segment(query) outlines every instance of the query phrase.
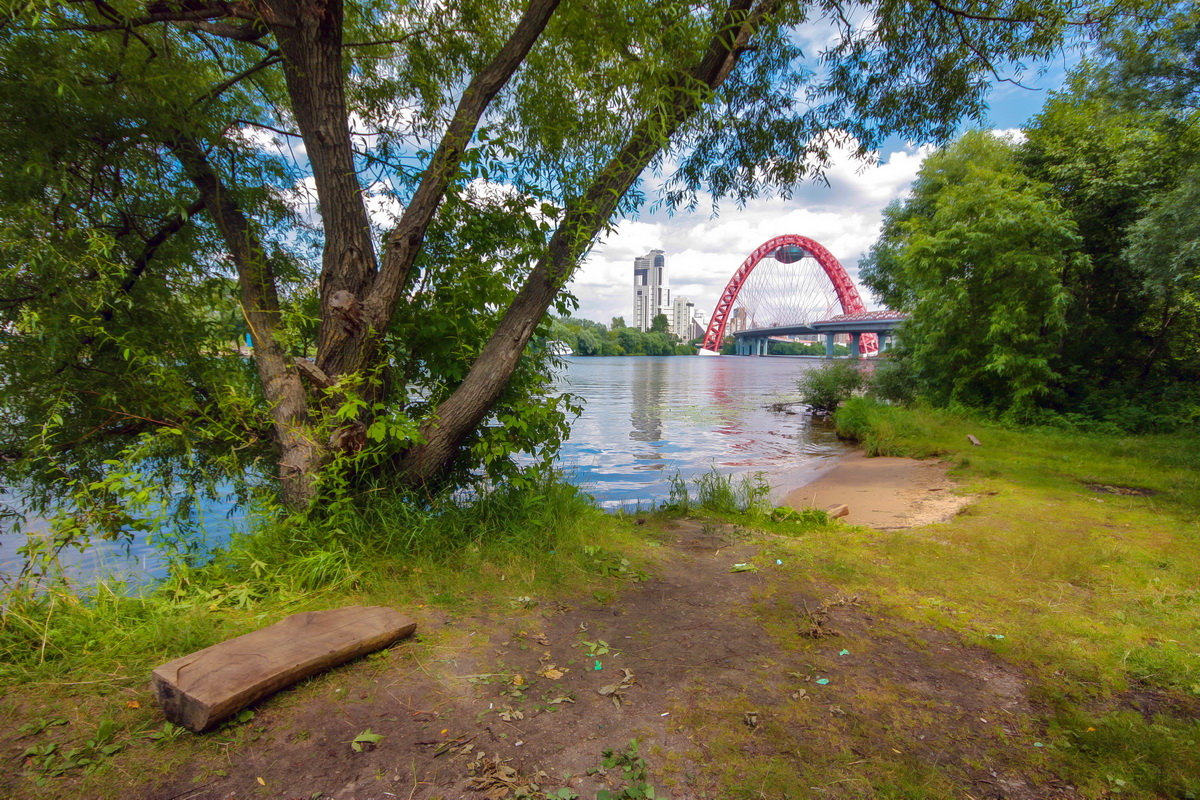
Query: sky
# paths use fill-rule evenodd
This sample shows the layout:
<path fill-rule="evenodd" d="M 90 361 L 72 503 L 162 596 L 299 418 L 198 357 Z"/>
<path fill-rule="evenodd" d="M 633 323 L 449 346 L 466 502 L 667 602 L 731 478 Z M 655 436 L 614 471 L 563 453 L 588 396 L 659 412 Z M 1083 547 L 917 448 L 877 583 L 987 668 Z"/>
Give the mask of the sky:
<path fill-rule="evenodd" d="M 928 145 L 894 142 L 882 148 L 874 165 L 864 165 L 843 152 L 827 175 L 828 185 L 812 182 L 800 188 L 790 199 L 760 199 L 738 209 L 727 203 L 716 218 L 708 212 L 709 204 L 702 198 L 697 212 L 669 216 L 662 212 L 620 220 L 612 233 L 597 243 L 568 287 L 581 303 L 574 316 L 609 324 L 613 317 L 633 318 L 633 260 L 653 249 L 664 250 L 673 297 L 686 296 L 708 315 L 730 276 L 752 250 L 776 235 L 797 234 L 813 238 L 828 248 L 857 282 L 858 264 L 878 235 L 884 208 L 893 201 L 905 196 L 924 158 L 935 149 Z M 989 96 L 989 114 L 985 126 L 995 130 L 1016 130 L 1040 110 L 1049 93 L 1061 85 L 1068 63 L 1048 64 L 1044 74 L 1025 79 L 1026 89 L 1009 83 L 996 83 Z M 881 307 L 861 285 L 860 290 L 869 309 Z"/>

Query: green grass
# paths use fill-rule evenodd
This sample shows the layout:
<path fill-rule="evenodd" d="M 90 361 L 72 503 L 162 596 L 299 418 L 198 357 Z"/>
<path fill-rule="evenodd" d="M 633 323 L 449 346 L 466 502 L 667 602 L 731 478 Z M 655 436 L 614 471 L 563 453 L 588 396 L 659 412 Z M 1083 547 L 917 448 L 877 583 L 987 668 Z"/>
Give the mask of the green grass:
<path fill-rule="evenodd" d="M 612 589 L 620 583 L 644 577 L 649 550 L 628 521 L 603 513 L 571 486 L 550 481 L 525 492 L 499 491 L 462 503 L 419 506 L 382 493 L 355 515 L 276 523 L 237 541 L 211 564 L 197 568 L 177 567 L 163 584 L 144 596 L 129 595 L 121 585 L 102 583 L 82 596 L 63 586 L 8 596 L 0 614 L 0 693 L 4 735 L 25 731 L 17 743 L 26 753 L 21 766 L 29 786 L 43 786 L 52 797 L 63 776 L 83 782 L 69 786 L 81 796 L 115 796 L 127 770 L 167 771 L 188 758 L 234 746 L 256 736 L 250 715 L 207 737 L 177 736 L 179 729 L 163 723 L 146 689 L 152 668 L 175 657 L 270 624 L 288 614 L 354 604 L 395 606 L 420 616 L 424 608 L 474 614 L 497 606 L 518 612 L 530 604 L 573 594 Z M 425 637 L 434 648 L 450 633 L 435 632 Z"/>
<path fill-rule="evenodd" d="M 608 595 L 652 569 L 654 537 L 669 515 L 704 514 L 768 536 L 754 562 L 770 575 L 778 559 L 793 574 L 838 594 L 859 595 L 896 635 L 917 636 L 927 626 L 941 627 L 1021 668 L 1031 689 L 1035 715 L 1021 722 L 1020 736 L 1045 745 L 1014 756 L 1000 733 L 986 752 L 1024 759 L 1037 774 L 1061 776 L 1088 798 L 1200 798 L 1200 583 L 1200 440 L 1181 436 L 1110 436 L 1048 428 L 1014 430 L 969 415 L 886 407 L 855 399 L 838 412 L 838 426 L 880 455 L 939 455 L 975 503 L 950 522 L 907 531 L 879 532 L 767 508 L 754 480 L 741 484 L 713 476 L 675 485 L 671 504 L 644 524 L 602 513 L 568 487 L 551 482 L 523 492 L 500 491 L 468 504 L 424 506 L 381 493 L 354 515 L 276 524 L 236 544 L 210 567 L 178 570 L 155 594 L 130 598 L 117 586 L 101 586 L 84 598 L 62 589 L 9 598 L 0 615 L 0 714 L 32 752 L 22 765 L 32 786 L 64 769 L 79 795 L 109 796 L 128 769 L 161 773 L 200 755 L 221 752 L 258 736 L 252 720 L 205 737 L 177 736 L 150 707 L 145 682 L 153 665 L 299 611 L 359 603 L 469 613 L 500 608 L 517 615 L 532 601 Z M 936 709 L 922 707 L 879 676 L 855 691 L 860 717 L 817 715 L 814 704 L 783 703 L 750 730 L 741 715 L 788 679 L 786 670 L 764 662 L 759 679 L 733 698 L 696 685 L 691 705 L 674 709 L 671 720 L 703 741 L 718 797 L 795 796 L 961 798 L 963 768 L 928 764 L 906 745 L 907 733 L 937 722 Z M 768 587 L 744 613 L 794 656 L 817 663 L 824 640 L 795 639 L 795 605 Z M 465 645 L 465 633 L 445 627 L 422 645 L 450 652 Z M 326 675 L 278 702 L 297 703 L 334 685 Z M 667 776 L 695 769 L 687 760 L 664 754 Z"/>
<path fill-rule="evenodd" d="M 1145 797 L 1200 796 L 1200 723 L 1181 715 L 1136 713 L 1122 707 L 1122 698 L 1132 691 L 1163 693 L 1186 704 L 1200 701 L 1200 473 L 1195 468 L 1200 439 L 1177 436 L 1106 436 L 1053 429 L 1010 430 L 970 416 L 895 408 L 855 399 L 838 414 L 838 428 L 880 455 L 940 455 L 954 465 L 953 473 L 977 499 L 967 512 L 947 523 L 913 531 L 817 530 L 789 545 L 818 578 L 875 599 L 896 615 L 953 630 L 1031 671 L 1058 738 L 1048 753 L 1052 764 L 1097 797 L 1106 792 Z M 1090 485 L 1135 489 L 1146 495 L 1099 492 Z M 983 446 L 971 446 L 966 434 L 977 436 Z"/>
<path fill-rule="evenodd" d="M 945 723 L 936 697 L 916 699 L 882 669 L 847 686 L 847 714 L 832 716 L 803 697 L 761 708 L 755 698 L 788 696 L 790 668 L 764 662 L 742 686 L 742 694 L 717 693 L 701 682 L 686 688 L 686 700 L 672 710 L 681 731 L 699 731 L 705 760 L 716 771 L 715 798 L 816 797 L 960 798 L 969 782 L 995 763 L 1012 763 L 1036 785 L 1054 778 L 1069 781 L 1087 798 L 1200 798 L 1200 574 L 1200 438 L 1183 436 L 1110 436 L 1050 428 L 1009 429 L 971 415 L 891 407 L 856 398 L 845 405 L 836 420 L 842 434 L 860 440 L 873 454 L 944 458 L 974 505 L 948 522 L 915 530 L 884 532 L 838 524 L 818 525 L 769 540 L 755 561 L 786 564 L 790 577 L 772 577 L 745 611 L 783 652 L 786 663 L 810 665 L 803 671 L 837 676 L 836 648 L 868 655 L 879 636 L 901 636 L 918 650 L 928 646 L 920 634 L 931 626 L 955 632 L 965 644 L 988 649 L 1023 673 L 1033 712 L 976 732 L 959 756 L 934 765 L 916 735 Z M 795 593 L 815 590 L 825 594 L 861 596 L 877 626 L 871 634 L 816 640 L 799 638 Z M 687 757 L 664 760 L 668 774 L 686 776 L 692 768 Z M 754 730 L 740 723 L 746 708 L 764 710 Z M 744 515 L 746 526 L 770 531 L 771 519 Z"/>

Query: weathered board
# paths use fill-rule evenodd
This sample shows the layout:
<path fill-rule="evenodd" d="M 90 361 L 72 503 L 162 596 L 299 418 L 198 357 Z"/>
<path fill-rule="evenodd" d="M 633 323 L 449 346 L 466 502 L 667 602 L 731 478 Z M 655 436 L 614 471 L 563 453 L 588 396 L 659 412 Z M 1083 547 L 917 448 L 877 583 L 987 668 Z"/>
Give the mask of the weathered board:
<path fill-rule="evenodd" d="M 830 518 L 834 519 L 847 516 L 850 512 L 849 506 L 843 504 L 835 504 L 827 507 L 827 513 Z"/>
<path fill-rule="evenodd" d="M 415 632 L 416 624 L 392 608 L 354 606 L 331 610 L 298 613 L 260 630 L 231 639 L 163 664 L 153 671 L 153 687 L 166 719 L 198 734 L 258 700 L 303 679 L 386 646 Z"/>

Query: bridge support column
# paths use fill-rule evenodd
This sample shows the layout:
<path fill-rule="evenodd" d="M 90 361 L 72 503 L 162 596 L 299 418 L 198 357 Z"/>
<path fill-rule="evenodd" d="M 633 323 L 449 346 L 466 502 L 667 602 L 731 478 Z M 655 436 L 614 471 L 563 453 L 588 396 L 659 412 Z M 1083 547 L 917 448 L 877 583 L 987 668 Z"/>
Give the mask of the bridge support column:
<path fill-rule="evenodd" d="M 877 334 L 878 338 L 878 352 L 881 354 L 887 350 L 889 346 L 890 340 L 889 334 L 885 332 L 881 332 Z"/>
<path fill-rule="evenodd" d="M 824 334 L 825 344 L 825 357 L 830 358 L 834 357 L 834 341 L 835 335 L 831 333 Z"/>
<path fill-rule="evenodd" d="M 768 339 L 765 337 L 761 337 L 763 338 L 758 339 L 758 350 L 757 355 L 762 356 L 767 355 L 768 349 Z"/>
<path fill-rule="evenodd" d="M 851 358 L 859 358 L 861 355 L 861 333 L 857 332 L 851 332 L 850 353 Z"/>

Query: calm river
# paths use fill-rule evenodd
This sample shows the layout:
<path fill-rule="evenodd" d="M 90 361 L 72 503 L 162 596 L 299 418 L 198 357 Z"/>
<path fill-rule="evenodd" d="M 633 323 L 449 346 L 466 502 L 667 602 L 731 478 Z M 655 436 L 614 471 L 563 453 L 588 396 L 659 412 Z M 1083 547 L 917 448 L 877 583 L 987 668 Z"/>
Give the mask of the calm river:
<path fill-rule="evenodd" d="M 813 426 L 807 414 L 772 410 L 771 405 L 796 401 L 798 376 L 820 363 L 816 359 L 732 357 L 575 357 L 559 381 L 562 389 L 582 397 L 586 402 L 559 459 L 569 479 L 591 493 L 603 507 L 646 505 L 668 497 L 667 478 L 677 473 L 688 479 L 714 468 L 723 473 L 763 472 L 774 487 L 787 486 L 846 449 L 826 426 Z"/>
<path fill-rule="evenodd" d="M 606 509 L 645 507 L 668 498 L 668 478 L 678 474 L 688 480 L 712 469 L 731 474 L 763 473 L 772 486 L 781 489 L 796 485 L 846 449 L 826 426 L 813 426 L 807 414 L 772 410 L 772 404 L 796 401 L 798 377 L 821 362 L 815 359 L 730 357 L 572 357 L 559 379 L 560 389 L 582 398 L 584 407 L 561 454 L 560 464 L 568 479 L 584 488 Z M 162 556 L 150 542 L 139 540 L 129 546 L 101 542 L 86 553 L 63 553 L 63 562 L 80 577 L 119 572 L 138 584 L 163 573 Z M 242 521 L 235 509 L 217 504 L 205 509 L 202 522 L 209 543 L 220 544 Z M 0 535 L 0 577 L 14 574 L 20 567 L 18 536 Z"/>

